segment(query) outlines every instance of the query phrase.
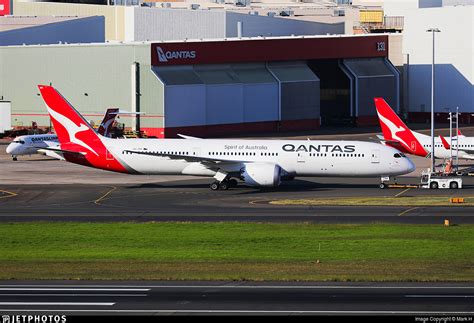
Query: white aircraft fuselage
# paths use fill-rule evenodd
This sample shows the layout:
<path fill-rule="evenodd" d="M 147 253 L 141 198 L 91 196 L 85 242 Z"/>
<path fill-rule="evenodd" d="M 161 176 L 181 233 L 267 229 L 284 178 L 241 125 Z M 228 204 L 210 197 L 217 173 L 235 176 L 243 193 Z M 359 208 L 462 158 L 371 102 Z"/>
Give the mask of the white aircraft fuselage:
<path fill-rule="evenodd" d="M 375 143 L 356 141 L 320 141 L 298 140 L 247 140 L 225 139 L 111 139 L 102 137 L 103 143 L 112 154 L 129 170 L 134 173 L 145 174 L 180 174 L 214 176 L 217 168 L 230 172 L 239 171 L 247 165 L 253 163 L 278 165 L 283 171 L 293 176 L 379 176 L 383 175 L 390 176 L 405 174 L 413 171 L 415 167 L 413 163 L 396 149 Z M 212 167 L 206 164 L 206 159 L 219 160 L 219 164 Z M 179 156 L 192 157 L 180 159 Z M 195 157 L 196 161 L 189 161 Z"/>

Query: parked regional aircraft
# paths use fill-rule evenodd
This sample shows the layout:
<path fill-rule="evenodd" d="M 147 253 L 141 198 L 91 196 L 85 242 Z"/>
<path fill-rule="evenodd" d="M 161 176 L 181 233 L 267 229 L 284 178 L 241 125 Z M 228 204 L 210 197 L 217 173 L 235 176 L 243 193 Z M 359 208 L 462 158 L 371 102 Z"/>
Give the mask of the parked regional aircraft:
<path fill-rule="evenodd" d="M 61 152 L 68 161 L 79 164 L 111 171 L 133 174 L 177 174 L 215 177 L 215 181 L 211 185 L 211 190 L 226 189 L 237 184 L 237 179 L 244 181 L 248 186 L 278 187 L 283 177 L 291 179 L 297 176 L 388 176 L 405 174 L 413 171 L 415 167 L 411 160 L 395 149 L 377 143 L 354 141 L 253 140 L 227 139 L 202 139 L 184 136 L 187 139 L 115 139 L 104 137 L 96 133 L 81 115 L 51 86 L 39 85 L 39 89 L 44 100 L 60 142 L 61 148 L 47 148 L 53 151 Z"/>
<path fill-rule="evenodd" d="M 41 149 L 43 148 L 54 147 L 58 148 L 60 146 L 58 138 L 55 134 L 38 134 L 34 135 L 25 135 L 16 137 L 6 148 L 6 153 L 12 156 L 12 160 L 16 161 L 18 156 L 22 155 L 43 154 L 57 159 L 64 160 L 62 154 L 49 150 Z M 108 108 L 98 129 L 98 133 L 104 136 L 108 136 L 112 128 L 113 123 L 119 114 L 130 114 L 130 112 L 120 112 L 118 108 Z"/>
<path fill-rule="evenodd" d="M 383 134 L 383 139 L 386 144 L 406 153 L 429 158 L 432 148 L 431 136 L 426 135 L 410 130 L 402 120 L 398 116 L 383 98 L 374 98 L 375 104 Z M 456 156 L 456 149 L 459 148 L 459 158 L 466 159 L 474 159 L 474 137 L 466 137 L 459 131 L 457 136 L 452 137 L 453 146 L 451 153 L 449 141 L 442 137 L 435 137 L 435 158 L 445 159 L 449 159 L 452 153 Z"/>

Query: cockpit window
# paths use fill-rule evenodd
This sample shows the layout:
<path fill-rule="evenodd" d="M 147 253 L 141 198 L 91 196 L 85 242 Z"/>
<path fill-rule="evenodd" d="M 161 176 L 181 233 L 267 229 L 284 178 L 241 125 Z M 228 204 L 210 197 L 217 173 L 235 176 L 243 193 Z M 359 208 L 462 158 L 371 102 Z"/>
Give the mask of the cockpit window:
<path fill-rule="evenodd" d="M 18 143 L 23 144 L 26 143 L 22 140 L 14 140 L 13 143 Z"/>
<path fill-rule="evenodd" d="M 394 156 L 396 158 L 405 158 L 406 156 L 402 153 L 395 153 Z"/>

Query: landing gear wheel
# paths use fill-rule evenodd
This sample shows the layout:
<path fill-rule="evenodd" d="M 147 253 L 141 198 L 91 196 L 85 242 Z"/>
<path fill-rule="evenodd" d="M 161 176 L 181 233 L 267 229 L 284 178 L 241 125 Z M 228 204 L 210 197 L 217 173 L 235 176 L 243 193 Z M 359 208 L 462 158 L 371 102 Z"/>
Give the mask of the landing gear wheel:
<path fill-rule="evenodd" d="M 458 183 L 456 182 L 452 182 L 449 184 L 449 188 L 452 189 L 458 189 Z"/>
<path fill-rule="evenodd" d="M 385 189 L 387 187 L 385 183 L 381 183 L 379 186 L 380 189 Z"/>
<path fill-rule="evenodd" d="M 235 179 L 231 179 L 227 182 L 229 182 L 229 186 L 232 187 L 237 187 L 238 185 L 238 181 Z"/>
<path fill-rule="evenodd" d="M 213 191 L 219 190 L 219 182 L 216 181 L 210 184 L 210 186 L 211 190 L 215 190 Z"/>
<path fill-rule="evenodd" d="M 17 157 L 15 156 L 13 156 L 12 159 L 13 161 L 17 161 Z"/>
<path fill-rule="evenodd" d="M 229 186 L 229 182 L 227 181 L 222 181 L 219 186 L 220 186 L 220 189 L 223 190 L 228 190 L 230 185 Z"/>
<path fill-rule="evenodd" d="M 438 183 L 436 182 L 431 182 L 430 185 L 430 189 L 438 189 Z"/>

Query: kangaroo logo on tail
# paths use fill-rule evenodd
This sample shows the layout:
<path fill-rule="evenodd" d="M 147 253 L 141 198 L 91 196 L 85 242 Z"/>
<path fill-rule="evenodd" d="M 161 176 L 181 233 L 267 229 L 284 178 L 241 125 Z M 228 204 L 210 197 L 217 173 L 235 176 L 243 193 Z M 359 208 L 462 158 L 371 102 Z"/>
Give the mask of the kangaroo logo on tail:
<path fill-rule="evenodd" d="M 406 152 L 424 157 L 428 154 L 412 132 L 394 112 L 383 98 L 374 98 L 375 105 L 385 141 L 389 144 L 394 142 L 401 146 Z M 399 149 L 401 147 L 395 147 Z"/>
<path fill-rule="evenodd" d="M 75 143 L 84 148 L 92 152 L 97 156 L 100 156 L 96 151 L 84 142 L 78 138 L 77 138 L 76 134 L 82 132 L 90 130 L 89 127 L 82 123 L 81 123 L 79 127 L 73 122 L 65 116 L 58 113 L 52 109 L 48 105 L 47 107 L 48 111 L 52 118 L 59 122 L 62 126 L 66 128 L 69 136 L 69 142 Z"/>
<path fill-rule="evenodd" d="M 113 158 L 107 158 L 107 156 L 113 156 L 105 145 L 105 139 L 96 133 L 90 125 L 58 91 L 51 86 L 40 85 L 38 86 L 50 116 L 60 143 L 60 151 L 64 153 L 65 159 L 71 162 L 93 167 L 120 172 L 129 172 L 122 163 Z"/>

